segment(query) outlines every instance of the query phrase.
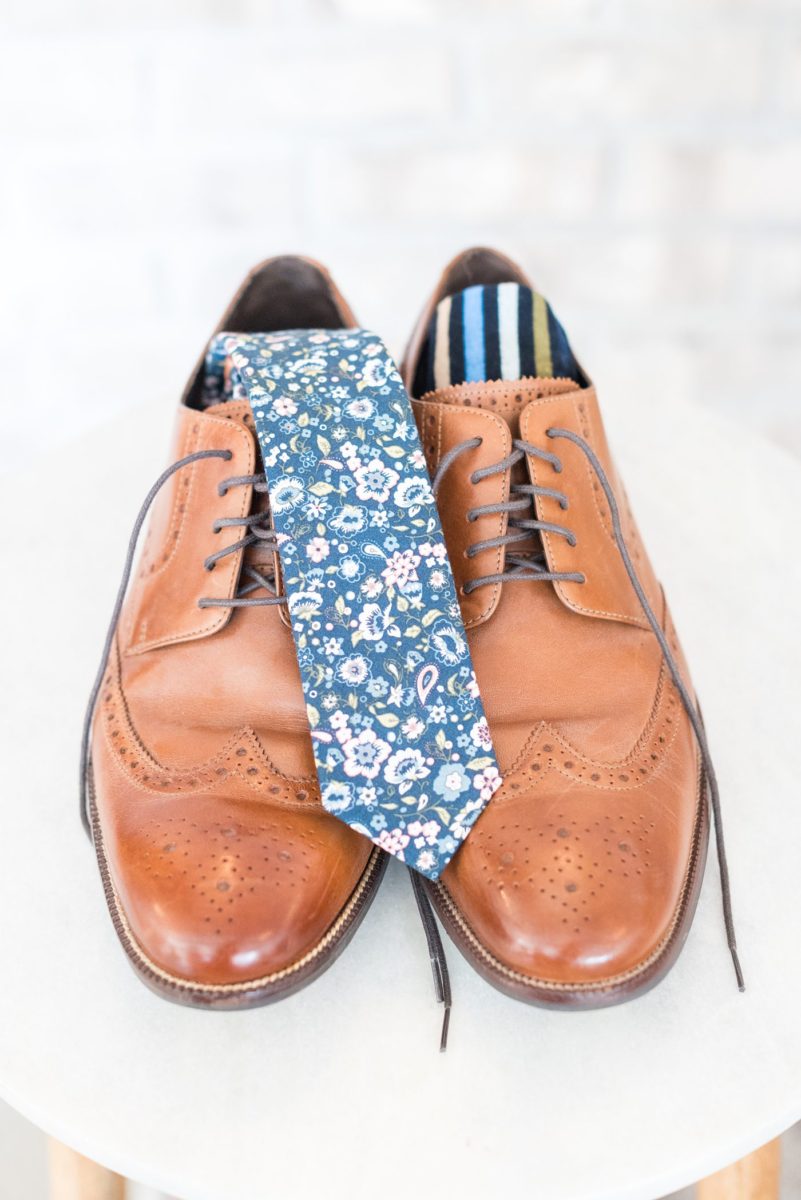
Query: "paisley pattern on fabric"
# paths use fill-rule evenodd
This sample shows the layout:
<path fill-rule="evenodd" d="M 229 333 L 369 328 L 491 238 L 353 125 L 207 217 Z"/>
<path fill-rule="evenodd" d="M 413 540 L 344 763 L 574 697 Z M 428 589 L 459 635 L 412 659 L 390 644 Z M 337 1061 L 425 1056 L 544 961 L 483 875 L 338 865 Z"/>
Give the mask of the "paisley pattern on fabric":
<path fill-rule="evenodd" d="M 379 337 L 364 330 L 299 331 L 254 335 L 220 335 L 209 350 L 217 397 L 247 394 L 259 436 L 324 807 L 418 872 L 437 879 L 501 782 L 475 678 L 440 524 L 410 403 L 391 357 Z"/>

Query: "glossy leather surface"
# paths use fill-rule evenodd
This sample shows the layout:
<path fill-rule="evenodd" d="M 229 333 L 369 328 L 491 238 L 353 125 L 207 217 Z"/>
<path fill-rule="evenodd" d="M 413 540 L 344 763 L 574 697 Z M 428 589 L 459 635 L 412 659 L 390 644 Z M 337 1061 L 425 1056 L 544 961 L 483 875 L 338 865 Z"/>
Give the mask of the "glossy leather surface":
<path fill-rule="evenodd" d="M 258 471 L 252 417 L 246 404 L 231 403 L 203 411 L 181 404 L 169 462 L 199 448 L 229 449 L 231 461 L 202 460 L 174 475 L 155 502 L 147 538 L 121 619 L 96 711 L 91 750 L 95 800 L 111 882 L 135 943 L 153 967 L 186 982 L 224 987 L 279 974 L 320 943 L 345 906 L 368 865 L 372 845 L 321 809 L 292 635 L 276 607 L 198 608 L 200 597 L 230 599 L 238 588 L 242 551 L 226 556 L 209 572 L 203 560 L 242 535 L 236 527 L 215 532 L 214 521 L 247 514 L 254 500 L 249 485 L 219 493 L 222 480 Z M 315 318 L 350 326 L 354 318 L 323 270 L 302 260 L 274 260 L 253 272 L 219 326 L 259 323 L 258 300 L 268 327 L 272 278 L 282 295 L 281 320 L 291 321 L 286 289 L 320 289 L 294 320 L 300 326 Z M 246 551 L 258 565 L 259 549 Z"/>
<path fill-rule="evenodd" d="M 548 431 L 560 427 L 579 433 L 595 451 L 612 481 L 634 565 L 686 677 L 686 669 L 668 611 L 610 456 L 594 389 L 563 381 L 529 380 L 516 383 L 463 384 L 414 402 L 432 471 L 448 448 L 479 435 L 483 444 L 457 461 L 445 475 L 437 497 L 452 559 L 462 582 L 502 570 L 503 550 L 491 549 L 466 560 L 467 545 L 504 532 L 505 515 L 467 521 L 471 508 L 505 499 L 512 481 L 510 472 L 473 484 L 471 472 L 504 459 L 514 436 L 559 456 L 562 472 L 532 455 L 513 469 L 518 479 L 561 490 L 569 502 L 565 512 L 553 498 L 536 497 L 538 519 L 568 527 L 577 539 L 574 547 L 558 534 L 542 535 L 549 570 L 584 573 L 586 584 L 529 580 L 479 586 L 461 600 L 473 658 L 504 781 L 465 845 L 443 875 L 444 896 L 464 935 L 499 977 L 564 998 L 616 987 L 648 971 L 675 934 L 690 885 L 703 807 L 699 759 L 690 726 L 612 539 L 608 508 L 584 454 L 568 441 L 549 438 Z M 465 272 L 452 263 L 421 319 L 421 328 L 449 281 Z M 407 380 L 414 378 L 416 334 L 404 367 Z"/>

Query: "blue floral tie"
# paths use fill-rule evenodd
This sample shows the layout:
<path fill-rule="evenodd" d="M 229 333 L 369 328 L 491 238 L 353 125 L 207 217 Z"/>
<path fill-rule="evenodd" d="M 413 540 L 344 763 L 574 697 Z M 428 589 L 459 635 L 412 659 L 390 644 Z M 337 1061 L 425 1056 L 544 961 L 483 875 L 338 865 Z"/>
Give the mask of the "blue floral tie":
<path fill-rule="evenodd" d="M 430 879 L 439 877 L 501 782 L 472 666 L 442 532 L 409 399 L 386 347 L 376 335 L 363 330 L 300 332 L 218 336 L 208 359 L 222 377 L 223 359 L 228 358 L 227 391 L 248 397 L 255 417 L 324 808 Z"/>

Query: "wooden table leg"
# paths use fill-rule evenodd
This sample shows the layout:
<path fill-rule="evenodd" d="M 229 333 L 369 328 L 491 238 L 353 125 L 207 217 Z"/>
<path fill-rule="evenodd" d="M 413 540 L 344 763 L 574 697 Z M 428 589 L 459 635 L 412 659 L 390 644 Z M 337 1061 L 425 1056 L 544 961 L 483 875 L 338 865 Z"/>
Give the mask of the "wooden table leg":
<path fill-rule="evenodd" d="M 90 1160 L 63 1144 L 51 1138 L 48 1143 L 50 1200 L 125 1200 L 126 1183 L 124 1178 Z"/>
<path fill-rule="evenodd" d="M 780 1139 L 775 1139 L 750 1154 L 700 1182 L 696 1189 L 696 1200 L 779 1200 L 780 1152 Z"/>

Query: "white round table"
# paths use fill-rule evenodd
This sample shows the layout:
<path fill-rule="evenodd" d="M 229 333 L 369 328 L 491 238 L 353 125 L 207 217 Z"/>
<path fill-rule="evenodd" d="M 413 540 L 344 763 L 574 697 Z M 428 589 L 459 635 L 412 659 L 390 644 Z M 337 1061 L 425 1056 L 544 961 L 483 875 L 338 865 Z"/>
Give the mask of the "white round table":
<path fill-rule="evenodd" d="M 801 563 L 797 522 L 801 511 L 801 470 L 784 452 L 701 410 L 651 411 L 640 402 L 606 404 L 612 442 L 692 664 L 721 781 L 740 947 L 749 989 L 738 994 L 724 940 L 716 865 L 712 851 L 698 913 L 683 955 L 667 980 L 643 998 L 604 1012 L 546 1012 L 503 997 L 477 977 L 447 940 L 455 1000 L 449 1052 L 437 1054 L 439 1020 L 423 936 L 407 879 L 393 863 L 373 908 L 349 949 L 323 978 L 293 998 L 260 1010 L 228 1014 L 181 1009 L 151 995 L 135 978 L 111 928 L 93 855 L 78 821 L 77 772 L 79 729 L 134 512 L 163 463 L 173 406 L 149 404 L 1 486 L 3 586 L 3 799 L 0 808 L 0 963 L 0 1095 L 48 1132 L 118 1172 L 191 1200 L 402 1199 L 417 1191 L 468 1200 L 515 1194 L 530 1200 L 652 1200 L 746 1154 L 801 1118 L 801 896 L 798 889 L 801 801 L 795 752 L 801 745 Z"/>

